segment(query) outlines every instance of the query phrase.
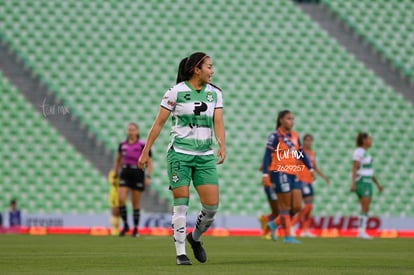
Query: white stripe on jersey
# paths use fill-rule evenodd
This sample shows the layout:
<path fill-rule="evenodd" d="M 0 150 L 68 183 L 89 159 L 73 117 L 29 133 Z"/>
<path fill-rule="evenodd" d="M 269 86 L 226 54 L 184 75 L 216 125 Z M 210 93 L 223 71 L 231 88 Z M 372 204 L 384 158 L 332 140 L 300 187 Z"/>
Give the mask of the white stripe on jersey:
<path fill-rule="evenodd" d="M 202 141 L 207 139 L 211 139 L 212 133 L 212 129 L 204 127 L 196 127 L 192 128 L 188 126 L 177 126 L 175 127 L 174 128 L 174 133 L 180 137 L 181 138 L 197 139 Z"/>

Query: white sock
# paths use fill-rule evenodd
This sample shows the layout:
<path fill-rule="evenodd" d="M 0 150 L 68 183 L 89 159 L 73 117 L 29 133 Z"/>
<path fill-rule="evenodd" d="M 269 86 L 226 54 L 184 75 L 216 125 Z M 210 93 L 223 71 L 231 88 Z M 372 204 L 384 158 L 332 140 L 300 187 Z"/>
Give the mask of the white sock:
<path fill-rule="evenodd" d="M 367 222 L 367 218 L 368 220 L 367 214 L 363 213 L 365 214 L 361 214 L 359 218 L 359 231 L 360 233 L 364 233 L 366 232 Z"/>
<path fill-rule="evenodd" d="M 201 237 L 202 233 L 203 233 L 208 230 L 208 229 L 213 222 L 214 221 L 214 217 L 217 211 L 217 209 L 212 209 L 208 210 L 203 207 L 198 217 L 196 225 L 192 233 L 192 236 L 195 241 L 199 241 Z"/>
<path fill-rule="evenodd" d="M 173 235 L 175 243 L 176 252 L 176 256 L 186 254 L 185 244 L 186 234 L 186 217 L 188 206 L 184 205 L 180 205 L 178 206 L 174 206 L 173 209 L 172 221 Z"/>

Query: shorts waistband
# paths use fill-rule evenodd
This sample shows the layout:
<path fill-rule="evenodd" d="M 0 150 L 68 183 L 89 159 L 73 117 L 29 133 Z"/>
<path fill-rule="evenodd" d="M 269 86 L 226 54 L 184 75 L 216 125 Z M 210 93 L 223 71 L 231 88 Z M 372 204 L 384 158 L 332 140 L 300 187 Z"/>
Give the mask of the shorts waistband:
<path fill-rule="evenodd" d="M 125 164 L 121 166 L 123 167 L 121 168 L 125 168 L 138 169 L 138 166 L 136 165 Z"/>

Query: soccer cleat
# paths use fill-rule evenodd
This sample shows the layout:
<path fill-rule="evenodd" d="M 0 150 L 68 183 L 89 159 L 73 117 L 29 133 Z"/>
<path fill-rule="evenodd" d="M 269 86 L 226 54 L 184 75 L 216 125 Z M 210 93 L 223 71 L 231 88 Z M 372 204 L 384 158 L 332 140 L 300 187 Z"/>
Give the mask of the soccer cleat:
<path fill-rule="evenodd" d="M 270 232 L 261 236 L 261 239 L 268 240 L 272 240 Z"/>
<path fill-rule="evenodd" d="M 180 255 L 176 257 L 176 265 L 192 265 L 191 261 L 190 260 L 185 254 L 181 255 Z"/>
<path fill-rule="evenodd" d="M 270 239 L 270 237 L 268 238 L 268 237 L 270 233 L 270 232 L 267 226 L 267 223 L 265 215 L 261 215 L 259 216 L 258 217 L 258 221 L 259 219 L 260 226 L 262 230 L 262 238 L 267 239 Z"/>
<path fill-rule="evenodd" d="M 271 238 L 274 242 L 275 241 L 277 240 L 277 234 L 276 236 L 277 229 L 277 225 L 273 222 L 275 221 L 271 221 L 267 223 L 267 226 L 270 230 Z"/>
<path fill-rule="evenodd" d="M 356 237 L 358 238 L 367 240 L 371 240 L 374 238 L 370 236 L 365 232 L 359 232 L 358 236 Z"/>
<path fill-rule="evenodd" d="M 134 228 L 132 233 L 132 237 L 139 237 L 138 229 L 136 228 Z"/>
<path fill-rule="evenodd" d="M 300 236 L 302 237 L 306 237 L 313 238 L 317 236 L 313 234 L 310 232 L 310 231 L 306 230 L 307 231 L 302 231 Z"/>
<path fill-rule="evenodd" d="M 300 244 L 302 243 L 298 240 L 290 236 L 286 237 L 285 236 L 284 243 L 289 244 Z"/>
<path fill-rule="evenodd" d="M 111 231 L 111 235 L 114 236 L 119 236 L 120 233 L 117 228 L 112 228 Z"/>
<path fill-rule="evenodd" d="M 124 227 L 119 234 L 120 237 L 126 236 L 125 235 L 129 230 L 129 225 L 127 224 L 126 223 Z"/>
<path fill-rule="evenodd" d="M 201 243 L 201 242 L 193 240 L 192 233 L 189 233 L 187 236 L 187 240 L 190 244 L 193 250 L 194 256 L 198 261 L 202 263 L 206 262 L 207 258 L 206 253 Z"/>

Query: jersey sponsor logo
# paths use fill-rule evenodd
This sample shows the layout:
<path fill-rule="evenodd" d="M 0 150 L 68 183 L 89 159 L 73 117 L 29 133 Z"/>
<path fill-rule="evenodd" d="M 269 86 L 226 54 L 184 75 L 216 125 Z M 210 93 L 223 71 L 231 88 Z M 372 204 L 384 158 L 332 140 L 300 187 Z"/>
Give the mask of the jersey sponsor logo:
<path fill-rule="evenodd" d="M 213 95 L 211 92 L 207 92 L 207 96 L 206 99 L 210 102 L 212 102 L 214 100 Z"/>
<path fill-rule="evenodd" d="M 187 100 L 187 101 L 191 100 L 191 96 L 190 93 L 186 93 L 188 94 L 185 94 L 183 98 Z"/>
<path fill-rule="evenodd" d="M 199 116 L 201 113 L 207 111 L 208 107 L 208 105 L 206 103 L 202 102 L 194 102 L 194 111 L 193 109 L 194 115 L 195 115 Z"/>
<path fill-rule="evenodd" d="M 200 126 L 198 124 L 194 123 L 189 123 L 189 127 L 192 129 L 195 128 L 199 128 Z"/>
<path fill-rule="evenodd" d="M 175 106 L 175 102 L 174 102 L 170 100 L 168 100 L 167 103 L 169 106 L 174 107 Z"/>

